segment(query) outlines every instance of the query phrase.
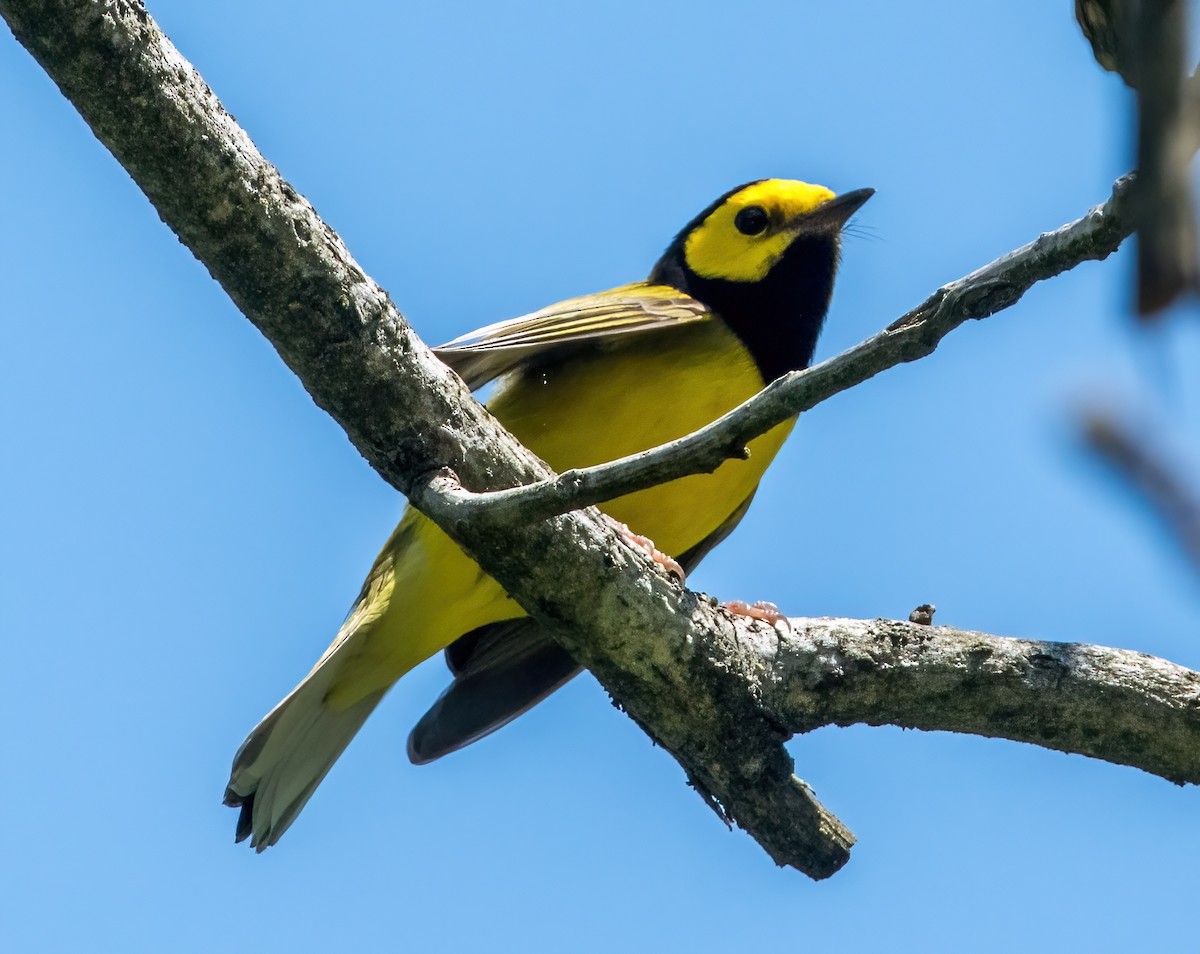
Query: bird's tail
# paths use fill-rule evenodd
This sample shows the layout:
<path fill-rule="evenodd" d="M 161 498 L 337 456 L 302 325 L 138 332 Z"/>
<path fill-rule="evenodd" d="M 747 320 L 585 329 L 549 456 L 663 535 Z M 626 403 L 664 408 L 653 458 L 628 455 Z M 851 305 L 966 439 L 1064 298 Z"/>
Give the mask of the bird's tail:
<path fill-rule="evenodd" d="M 330 706 L 327 698 L 336 668 L 325 659 L 251 731 L 235 756 L 224 804 L 240 808 L 235 840 L 251 839 L 251 844 L 258 852 L 276 843 L 298 815 L 311 795 L 387 691 L 381 689 L 340 710 Z"/>

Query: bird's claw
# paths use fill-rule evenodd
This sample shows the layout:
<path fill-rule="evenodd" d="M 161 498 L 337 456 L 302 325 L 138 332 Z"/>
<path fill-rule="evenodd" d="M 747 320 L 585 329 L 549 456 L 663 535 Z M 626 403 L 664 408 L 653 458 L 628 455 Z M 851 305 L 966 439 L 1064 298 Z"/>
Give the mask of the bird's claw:
<path fill-rule="evenodd" d="M 761 620 L 768 623 L 774 627 L 782 624 L 785 628 L 790 629 L 787 617 L 781 612 L 776 604 L 768 601 L 757 601 L 751 604 L 741 600 L 731 600 L 722 604 L 727 611 L 734 615 Z"/>
<path fill-rule="evenodd" d="M 657 549 L 652 540 L 645 536 L 636 534 L 624 523 L 618 524 L 622 536 L 631 544 L 649 555 L 652 560 L 682 584 L 687 577 L 681 565 L 670 556 Z"/>

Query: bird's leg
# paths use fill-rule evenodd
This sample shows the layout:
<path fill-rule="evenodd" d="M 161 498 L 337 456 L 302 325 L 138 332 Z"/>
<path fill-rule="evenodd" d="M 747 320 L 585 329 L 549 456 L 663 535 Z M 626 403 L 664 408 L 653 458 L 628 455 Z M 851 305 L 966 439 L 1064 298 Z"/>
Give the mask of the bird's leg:
<path fill-rule="evenodd" d="M 775 604 L 767 601 L 758 601 L 752 604 L 739 600 L 733 600 L 722 603 L 723 607 L 732 614 L 764 621 L 775 627 L 782 622 L 785 626 L 789 625 L 786 615 L 782 613 Z"/>
<path fill-rule="evenodd" d="M 660 551 L 648 537 L 634 533 L 626 524 L 618 522 L 618 527 L 623 538 L 634 546 L 648 554 L 652 560 L 677 579 L 680 583 L 684 582 L 686 575 L 679 563 L 670 556 Z"/>

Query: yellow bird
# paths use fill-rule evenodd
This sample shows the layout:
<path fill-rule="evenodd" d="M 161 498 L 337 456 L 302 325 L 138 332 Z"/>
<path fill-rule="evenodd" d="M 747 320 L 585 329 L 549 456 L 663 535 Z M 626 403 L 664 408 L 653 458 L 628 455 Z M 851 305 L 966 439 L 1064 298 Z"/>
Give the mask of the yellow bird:
<path fill-rule="evenodd" d="M 792 180 L 766 179 L 731 190 L 699 214 L 671 242 L 646 281 L 562 302 L 526 316 L 490 326 L 434 350 L 472 389 L 500 378 L 488 408 L 517 438 L 557 471 L 606 462 L 686 435 L 740 404 L 778 376 L 809 365 L 830 302 L 844 224 L 874 192 L 867 188 L 837 196 L 825 187 Z M 479 738 L 517 716 L 577 673 L 573 659 L 433 523 L 410 507 L 378 556 L 341 630 L 308 675 L 253 729 L 235 756 L 225 802 L 241 809 L 235 835 L 260 851 L 277 842 L 391 685 L 415 666 L 443 648 L 455 679 L 409 737 L 409 756 L 425 763 Z M 793 418 L 751 442 L 749 459 L 726 462 L 712 474 L 690 476 L 613 500 L 601 508 L 689 570 L 736 525 L 746 511 L 765 470 L 794 424 Z"/>

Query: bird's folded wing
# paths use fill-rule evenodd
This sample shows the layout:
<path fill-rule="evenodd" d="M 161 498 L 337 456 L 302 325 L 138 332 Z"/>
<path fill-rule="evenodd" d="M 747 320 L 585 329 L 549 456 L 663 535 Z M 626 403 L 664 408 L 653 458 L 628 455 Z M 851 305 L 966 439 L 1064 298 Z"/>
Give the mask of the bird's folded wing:
<path fill-rule="evenodd" d="M 520 364 L 550 358 L 560 359 L 585 342 L 594 347 L 598 338 L 612 338 L 675 327 L 681 324 L 707 320 L 710 316 L 705 306 L 671 286 L 638 283 L 561 302 L 527 315 L 487 326 L 434 349 L 435 354 L 460 375 L 470 388 L 475 389 Z"/>

